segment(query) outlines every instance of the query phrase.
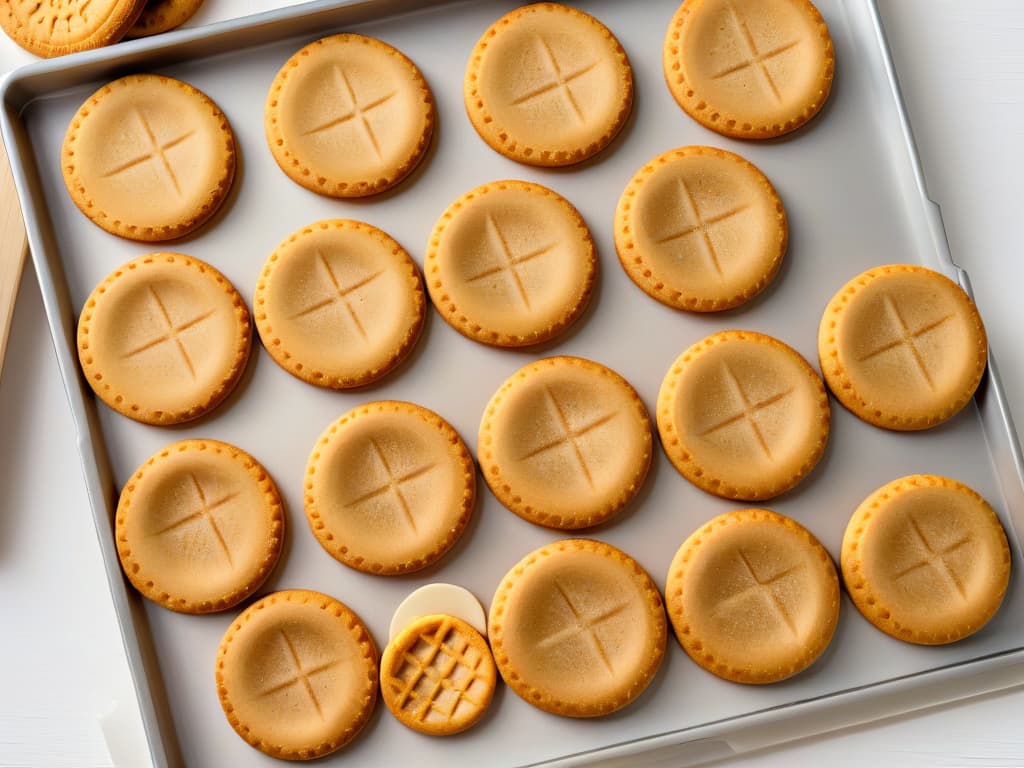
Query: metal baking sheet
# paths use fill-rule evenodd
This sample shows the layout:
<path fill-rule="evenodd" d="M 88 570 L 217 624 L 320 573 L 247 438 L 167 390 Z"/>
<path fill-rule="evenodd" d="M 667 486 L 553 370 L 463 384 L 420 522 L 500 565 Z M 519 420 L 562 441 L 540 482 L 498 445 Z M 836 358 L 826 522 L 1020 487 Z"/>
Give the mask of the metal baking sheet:
<path fill-rule="evenodd" d="M 938 269 L 970 288 L 948 252 L 937 207 L 929 201 L 873 0 L 817 0 L 836 44 L 837 73 L 832 95 L 820 115 L 801 131 L 779 140 L 753 144 L 727 139 L 699 127 L 676 106 L 663 82 L 660 45 L 677 0 L 579 0 L 617 35 L 635 67 L 636 99 L 632 116 L 611 147 L 583 165 L 551 171 L 523 166 L 497 156 L 477 137 L 463 111 L 462 76 L 471 47 L 485 28 L 516 2 L 365 1 L 315 3 L 24 67 L 2 82 L 3 122 L 60 366 L 76 420 L 89 494 L 155 765 L 275 765 L 236 736 L 221 713 L 212 676 L 217 644 L 236 611 L 200 617 L 177 615 L 143 601 L 123 582 L 110 527 L 118 489 L 137 465 L 164 444 L 188 437 L 211 437 L 234 443 L 253 453 L 270 470 L 285 498 L 289 527 L 283 560 L 259 593 L 290 587 L 312 588 L 336 596 L 358 611 L 382 645 L 392 610 L 415 587 L 438 579 L 463 584 L 487 604 L 503 573 L 527 552 L 564 534 L 535 527 L 502 508 L 480 480 L 480 501 L 465 536 L 439 564 L 411 576 L 386 578 L 357 573 L 335 562 L 313 539 L 302 510 L 302 473 L 314 441 L 327 424 L 358 403 L 385 397 L 412 400 L 440 412 L 473 448 L 486 401 L 505 378 L 527 361 L 549 354 L 581 355 L 611 366 L 634 384 L 652 414 L 661 378 L 680 351 L 714 330 L 752 328 L 780 337 L 816 364 L 816 328 L 825 303 L 848 278 L 873 265 L 903 261 Z M 60 176 L 59 149 L 69 119 L 86 96 L 109 78 L 152 70 L 188 80 L 213 98 L 228 116 L 240 144 L 240 169 L 230 199 L 212 222 L 194 235 L 164 247 L 206 259 L 224 272 L 250 302 L 264 259 L 287 234 L 320 218 L 347 217 L 368 221 L 394 235 L 420 264 L 431 227 L 449 202 L 481 182 L 507 178 L 531 179 L 555 189 L 578 207 L 595 235 L 602 269 L 590 309 L 566 335 L 540 348 L 515 351 L 486 348 L 461 337 L 432 312 L 410 360 L 380 383 L 354 392 L 323 391 L 292 378 L 257 347 L 240 387 L 211 417 L 171 430 L 134 423 L 96 404 L 77 369 L 74 340 L 76 317 L 90 290 L 114 267 L 154 248 L 112 237 L 87 221 L 71 203 Z M 919 647 L 893 640 L 871 627 L 845 598 L 832 647 L 809 670 L 783 683 L 755 688 L 724 682 L 693 665 L 671 637 L 663 666 L 648 690 L 626 710 L 597 720 L 568 720 L 537 711 L 501 686 L 483 723 L 459 736 L 437 740 L 407 731 L 380 706 L 362 735 L 327 764 L 389 765 L 680 764 L 722 756 L 796 733 L 813 732 L 944 699 L 951 684 L 971 679 L 976 690 L 1000 687 L 1024 662 L 1024 583 L 1019 532 L 1024 530 L 1024 480 L 1019 446 L 992 366 L 974 402 L 949 423 L 923 434 L 896 434 L 864 425 L 833 401 L 833 434 L 821 463 L 799 487 L 764 505 L 800 520 L 837 558 L 844 527 L 855 506 L 873 489 L 905 473 L 928 472 L 954 476 L 980 491 L 996 507 L 1010 536 L 1014 570 L 1004 607 L 983 632 L 949 647 Z M 740 309 L 708 316 L 679 313 L 649 299 L 621 272 L 611 238 L 616 199 L 635 170 L 657 153 L 685 144 L 711 144 L 743 154 L 768 174 L 786 205 L 792 230 L 787 258 L 777 279 L 760 297 Z M 423 165 L 397 189 L 372 199 L 346 202 L 319 197 L 288 181 L 265 148 L 262 113 L 267 89 L 278 68 L 299 46 L 341 29 L 377 36 L 406 52 L 420 67 L 433 89 L 439 113 L 437 135 Z M 618 518 L 585 533 L 631 552 L 661 586 L 678 544 L 706 519 L 739 505 L 704 494 L 682 479 L 659 451 L 641 494 Z"/>

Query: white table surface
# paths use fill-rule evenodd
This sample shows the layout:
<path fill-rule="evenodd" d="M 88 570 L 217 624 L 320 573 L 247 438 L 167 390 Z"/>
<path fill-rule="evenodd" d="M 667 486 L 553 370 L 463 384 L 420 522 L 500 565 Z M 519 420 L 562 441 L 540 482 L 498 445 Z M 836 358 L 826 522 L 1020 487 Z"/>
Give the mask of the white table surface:
<path fill-rule="evenodd" d="M 81 477 L 73 426 L 55 361 L 34 273 L 28 268 L 21 285 L 7 360 L 0 383 L 0 639 L 0 766 L 105 767 L 147 766 L 141 727 Z M 933 198 L 940 203 L 954 259 L 970 273 L 1013 412 L 1024 425 L 1024 356 L 1020 340 L 1024 311 L 1020 294 L 1024 273 L 1024 0 L 878 0 Z M 869 759 L 878 766 L 1024 766 L 1024 688 L 1018 688 L 749 754 L 729 762 L 738 766 L 862 766 Z M 190 26 L 297 3 L 292 0 L 208 0 Z M 0 74 L 33 59 L 0 34 Z M 899 254 L 879 254 L 879 261 L 899 261 Z"/>

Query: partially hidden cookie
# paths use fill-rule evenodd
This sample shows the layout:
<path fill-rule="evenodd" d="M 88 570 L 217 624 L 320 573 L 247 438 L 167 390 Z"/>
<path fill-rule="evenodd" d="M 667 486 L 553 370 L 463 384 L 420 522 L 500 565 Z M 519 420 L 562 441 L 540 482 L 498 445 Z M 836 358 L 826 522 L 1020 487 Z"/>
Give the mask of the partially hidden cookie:
<path fill-rule="evenodd" d="M 599 541 L 575 539 L 549 543 L 525 557 L 504 576 L 493 598 L 487 629 L 498 670 L 509 687 L 526 702 L 546 712 L 569 717 L 594 717 L 608 714 L 628 705 L 645 690 L 661 664 L 666 644 L 666 618 L 660 593 L 646 572 L 634 559 L 615 547 Z"/>
<path fill-rule="evenodd" d="M 817 114 L 829 96 L 835 68 L 833 44 L 825 21 L 810 0 L 687 0 L 680 5 L 667 28 L 663 51 L 664 75 L 671 94 L 684 111 L 707 128 L 727 136 L 748 139 L 772 138 L 795 130 Z"/>
<path fill-rule="evenodd" d="M 987 365 L 987 336 L 978 310 L 966 293 L 946 276 L 920 266 L 896 264 L 872 268 L 852 279 L 835 294 L 823 313 L 817 338 L 821 370 L 831 391 L 844 406 L 860 418 L 879 427 L 902 431 L 928 429 L 949 419 L 971 401 Z"/>
<path fill-rule="evenodd" d="M 186 82 L 160 75 L 138 74 L 117 79 L 96 91 L 74 115 L 66 133 L 60 157 L 64 181 L 71 198 L 81 211 L 98 226 L 120 237 L 148 242 L 176 239 L 199 228 L 219 209 L 230 191 L 236 168 L 236 147 L 233 132 L 223 112 L 209 97 Z"/>
<path fill-rule="evenodd" d="M 468 117 L 481 138 L 496 151 L 518 162 L 538 166 L 563 166 L 579 162 L 601 151 L 619 132 L 631 111 L 633 99 L 632 69 L 625 51 L 611 32 L 595 18 L 572 7 L 555 3 L 537 3 L 519 7 L 497 20 L 481 37 L 471 53 L 465 74 L 464 99 Z"/>
<path fill-rule="evenodd" d="M 184 254 L 163 252 L 143 255 L 119 267 L 92 291 L 80 315 L 77 337 L 78 353 L 84 376 L 96 395 L 113 409 L 137 421 L 159 425 L 177 424 L 200 417 L 221 403 L 234 388 L 244 372 L 251 347 L 251 321 L 244 301 L 228 279 L 209 264 Z"/>
<path fill-rule="evenodd" d="M 329 426 L 316 443 L 307 466 L 305 489 L 305 510 L 312 531 L 325 550 L 345 565 L 369 573 L 388 575 L 417 571 L 440 558 L 458 540 L 471 516 L 475 498 L 475 467 L 463 440 L 444 419 L 422 406 L 400 401 L 377 401 L 356 407 Z"/>
<path fill-rule="evenodd" d="M 788 517 L 764 509 L 745 509 L 718 515 L 687 538 L 677 552 L 670 567 L 665 592 L 667 610 L 678 640 L 691 659 L 708 671 L 724 679 L 742 683 L 771 683 L 790 677 L 812 664 L 828 647 L 838 622 L 840 595 L 837 571 L 827 551 L 807 529 Z"/>
<path fill-rule="evenodd" d="M 482 634 L 486 635 L 486 616 L 484 610 L 476 596 L 464 587 L 448 583 L 434 582 L 423 585 L 411 592 L 398 606 L 393 613 L 389 628 L 389 641 L 394 639 L 403 628 L 424 616 L 437 615 L 453 616 L 468 624 Z"/>
<path fill-rule="evenodd" d="M 218 648 L 215 674 L 218 696 L 228 721 L 241 738 L 269 756 L 291 760 L 310 760 L 338 750 L 354 739 L 366 724 L 376 703 L 379 683 L 378 652 L 372 637 L 360 617 L 342 602 L 318 592 L 296 589 L 273 593 L 248 607 L 227 629 Z"/>
<path fill-rule="evenodd" d="M 262 342 L 273 359 L 285 370 L 310 384 L 345 390 L 376 381 L 398 366 L 415 345 L 423 325 L 425 300 L 418 268 L 403 248 L 390 235 L 368 224 L 351 220 L 332 219 L 316 222 L 293 233 L 271 253 L 260 276 L 254 299 L 254 317 Z"/>
<path fill-rule="evenodd" d="M 785 255 L 788 239 L 786 210 L 773 186 L 760 170 L 739 155 L 707 146 L 687 146 L 665 152 L 644 165 L 628 184 L 619 200 L 615 217 L 614 236 L 618 257 L 627 275 L 647 294 L 673 308 L 701 312 L 718 311 L 741 305 L 762 291 L 776 275 Z"/>
<path fill-rule="evenodd" d="M 577 210 L 565 199 L 546 187 L 530 182 L 509 180 L 488 183 L 473 189 L 451 204 L 434 226 L 425 259 L 424 272 L 431 299 L 441 316 L 456 330 L 475 341 L 502 347 L 519 347 L 543 342 L 560 334 L 580 317 L 590 300 L 597 269 L 597 258 L 591 233 Z"/>
<path fill-rule="evenodd" d="M 650 420 L 641 399 L 629 383 L 613 370 L 588 359 L 564 356 L 541 359 L 522 367 L 501 386 L 488 403 L 479 430 L 478 458 L 484 478 L 499 501 L 516 514 L 533 523 L 559 529 L 577 529 L 602 523 L 623 508 L 640 491 L 650 466 L 652 438 Z"/>
<path fill-rule="evenodd" d="M 10 38 L 23 48 L 36 55 L 49 58 L 84 50 L 99 48 L 119 41 L 133 25 L 144 9 L 145 0 L 50 0 L 44 3 L 37 0 L 6 0 L 0 4 L 0 25 Z"/>
<path fill-rule="evenodd" d="M 1011 557 L 1005 533 L 992 507 L 975 491 L 957 480 L 931 475 L 914 475 L 897 479 L 874 491 L 857 507 L 847 527 L 842 541 L 841 566 L 846 588 L 860 613 L 881 631 L 910 643 L 935 645 L 955 642 L 980 630 L 996 614 L 1007 589 L 1011 567 Z"/>
<path fill-rule="evenodd" d="M 383 41 L 357 34 L 346 33 L 322 38 L 302 48 L 282 66 L 269 89 L 264 114 L 265 132 L 270 150 L 279 167 L 295 182 L 316 193 L 339 198 L 361 197 L 380 193 L 398 184 L 419 164 L 428 148 L 436 119 L 433 95 L 419 70 L 409 58 Z"/>
<path fill-rule="evenodd" d="M 822 381 L 800 354 L 777 339 L 754 331 L 718 331 L 690 347 L 673 364 L 663 380 L 658 399 L 657 422 L 663 448 L 677 470 L 688 480 L 705 491 L 726 498 L 750 500 L 770 499 L 794 487 L 814 468 L 823 453 L 830 429 L 830 408 Z"/>
<path fill-rule="evenodd" d="M 188 21 L 196 12 L 202 4 L 202 0 L 147 0 L 142 13 L 126 35 L 126 39 L 131 39 L 159 34 L 176 28 Z"/>
<path fill-rule="evenodd" d="M 384 703 L 399 722 L 416 731 L 430 735 L 442 736 L 462 732 L 477 723 L 485 714 L 493 696 L 497 675 L 490 648 L 482 635 L 465 621 L 448 615 L 428 615 L 415 620 L 400 631 L 385 648 L 381 661 L 381 690 Z"/>
<path fill-rule="evenodd" d="M 282 502 L 275 484 L 259 462 L 240 448 L 215 440 L 191 439 L 170 444 L 145 461 L 128 480 L 121 493 L 115 516 L 115 539 L 124 574 L 145 597 L 172 610 L 185 613 L 206 613 L 230 608 L 249 596 L 264 582 L 278 560 L 283 544 L 285 520 Z"/>

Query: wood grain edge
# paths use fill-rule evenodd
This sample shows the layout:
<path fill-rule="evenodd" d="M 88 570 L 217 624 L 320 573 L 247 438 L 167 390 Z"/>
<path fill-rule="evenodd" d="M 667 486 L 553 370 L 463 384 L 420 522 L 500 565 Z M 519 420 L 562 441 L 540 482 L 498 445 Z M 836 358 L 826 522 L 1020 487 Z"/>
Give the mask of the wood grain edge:
<path fill-rule="evenodd" d="M 0 373 L 2 373 L 8 339 L 13 318 L 13 311 L 27 252 L 27 242 L 23 219 L 5 147 L 0 138 Z"/>

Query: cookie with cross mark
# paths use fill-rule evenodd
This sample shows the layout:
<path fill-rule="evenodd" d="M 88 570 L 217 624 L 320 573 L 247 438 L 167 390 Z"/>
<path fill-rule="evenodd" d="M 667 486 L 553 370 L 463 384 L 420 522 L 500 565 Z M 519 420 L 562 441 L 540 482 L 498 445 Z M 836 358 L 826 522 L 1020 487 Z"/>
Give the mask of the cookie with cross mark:
<path fill-rule="evenodd" d="M 146 4 L 145 0 L 51 0 L 44 2 L 37 0 L 6 0 L 0 4 L 0 26 L 18 45 L 36 55 L 49 58 L 101 47 L 115 43 L 124 37 L 143 11 Z"/>

